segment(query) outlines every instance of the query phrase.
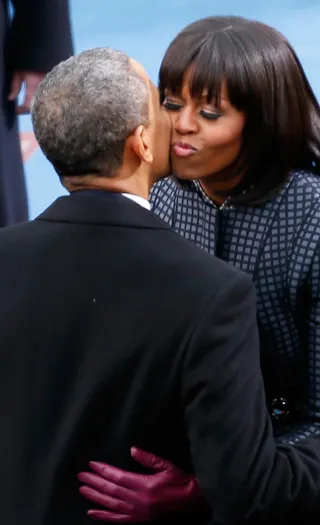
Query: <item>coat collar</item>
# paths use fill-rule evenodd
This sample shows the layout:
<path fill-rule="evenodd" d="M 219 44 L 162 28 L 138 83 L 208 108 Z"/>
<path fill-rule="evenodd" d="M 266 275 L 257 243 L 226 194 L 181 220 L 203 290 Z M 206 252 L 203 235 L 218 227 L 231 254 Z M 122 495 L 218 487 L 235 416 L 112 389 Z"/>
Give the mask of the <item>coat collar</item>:
<path fill-rule="evenodd" d="M 34 220 L 75 223 L 82 224 L 100 224 L 151 229 L 172 230 L 169 226 L 151 212 L 143 208 L 134 202 L 119 194 L 113 194 L 109 195 L 104 192 L 87 192 L 80 195 L 80 191 L 78 195 L 71 195 L 60 197 L 55 201 L 42 213 Z"/>

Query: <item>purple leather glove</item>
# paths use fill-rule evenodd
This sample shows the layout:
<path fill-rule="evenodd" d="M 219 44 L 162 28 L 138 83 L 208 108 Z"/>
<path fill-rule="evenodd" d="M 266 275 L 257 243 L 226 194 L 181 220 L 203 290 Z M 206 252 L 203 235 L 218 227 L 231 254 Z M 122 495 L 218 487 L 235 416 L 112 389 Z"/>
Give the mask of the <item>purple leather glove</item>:
<path fill-rule="evenodd" d="M 106 508 L 108 510 L 89 510 L 87 515 L 93 519 L 117 523 L 148 522 L 169 513 L 190 514 L 201 513 L 207 506 L 197 480 L 194 476 L 188 475 L 170 462 L 149 453 L 136 448 L 131 448 L 131 455 L 137 462 L 154 471 L 154 474 L 149 475 L 127 472 L 104 463 L 90 462 L 89 465 L 94 473 L 84 472 L 78 474 L 78 478 L 84 485 L 80 487 L 79 491 L 85 498 Z"/>

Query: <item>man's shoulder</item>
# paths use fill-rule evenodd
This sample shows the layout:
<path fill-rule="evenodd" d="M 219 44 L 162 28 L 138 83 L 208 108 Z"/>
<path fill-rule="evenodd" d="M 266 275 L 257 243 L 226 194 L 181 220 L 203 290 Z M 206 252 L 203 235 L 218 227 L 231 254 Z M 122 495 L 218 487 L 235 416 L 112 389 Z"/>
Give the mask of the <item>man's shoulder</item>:
<path fill-rule="evenodd" d="M 19 238 L 24 239 L 28 235 L 33 233 L 37 228 L 36 221 L 32 220 L 26 222 L 20 223 L 6 227 L 0 228 L 0 242 L 12 239 L 18 240 Z"/>
<path fill-rule="evenodd" d="M 2 228 L 0 228 L 0 258 L 1 262 L 10 260 L 10 258 L 18 256 L 18 257 L 27 255 L 31 257 L 35 246 L 42 242 L 40 241 L 47 237 L 47 231 L 48 229 L 46 224 L 41 224 L 40 221 L 30 220 L 30 221 L 17 224 Z"/>

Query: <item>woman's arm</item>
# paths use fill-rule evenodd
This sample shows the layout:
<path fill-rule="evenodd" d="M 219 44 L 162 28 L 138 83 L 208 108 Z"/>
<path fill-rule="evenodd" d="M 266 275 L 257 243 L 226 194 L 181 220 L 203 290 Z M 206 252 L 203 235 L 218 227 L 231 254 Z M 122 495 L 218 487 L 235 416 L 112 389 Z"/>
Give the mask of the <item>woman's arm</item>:
<path fill-rule="evenodd" d="M 302 316 L 306 311 L 305 326 L 301 328 L 306 338 L 308 354 L 302 363 L 301 372 L 304 376 L 302 386 L 305 396 L 306 403 L 301 408 L 301 413 L 299 416 L 301 423 L 294 426 L 289 432 L 284 435 L 279 437 L 277 441 L 284 443 L 295 444 L 307 438 L 320 437 L 320 246 L 318 242 L 314 253 L 306 286 L 301 292 L 304 296 L 302 300 L 303 304 L 300 308 Z"/>

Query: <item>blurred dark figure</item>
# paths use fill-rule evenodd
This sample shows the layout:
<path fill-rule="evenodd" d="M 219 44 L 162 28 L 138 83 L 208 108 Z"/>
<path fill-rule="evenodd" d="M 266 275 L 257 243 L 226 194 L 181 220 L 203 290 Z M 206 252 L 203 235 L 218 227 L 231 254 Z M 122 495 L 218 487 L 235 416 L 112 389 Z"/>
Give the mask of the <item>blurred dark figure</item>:
<path fill-rule="evenodd" d="M 0 227 L 28 220 L 28 210 L 26 190 L 20 146 L 16 115 L 29 113 L 32 99 L 36 88 L 44 75 L 62 60 L 68 58 L 73 53 L 70 24 L 68 0 L 12 0 L 13 16 L 10 16 L 10 0 L 1 0 L 0 5 L 0 33 L 1 37 L 0 68 L 1 107 L 0 118 Z M 16 100 L 22 87 L 26 87 L 23 103 L 17 107 Z"/>

